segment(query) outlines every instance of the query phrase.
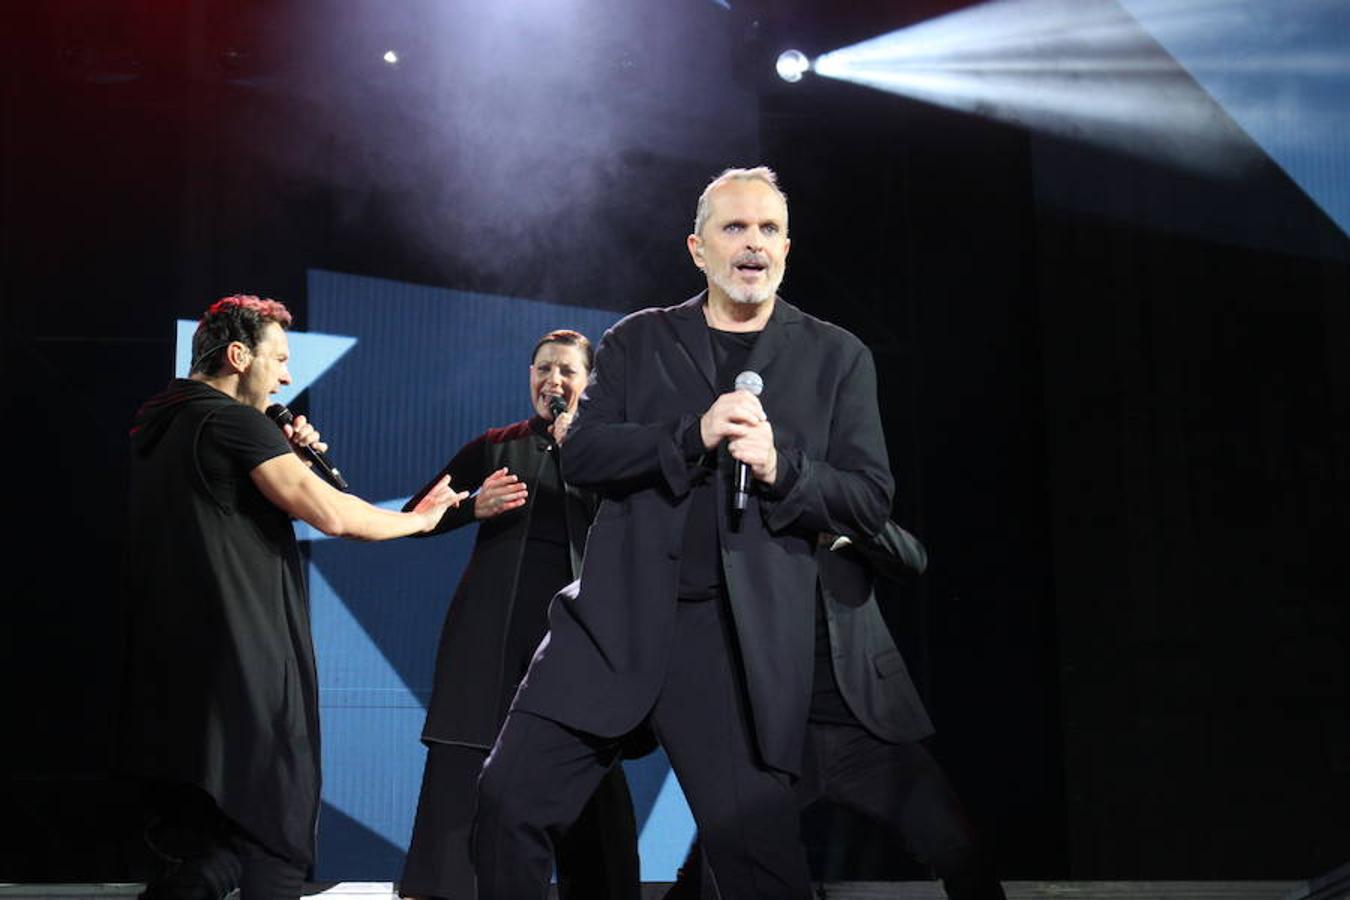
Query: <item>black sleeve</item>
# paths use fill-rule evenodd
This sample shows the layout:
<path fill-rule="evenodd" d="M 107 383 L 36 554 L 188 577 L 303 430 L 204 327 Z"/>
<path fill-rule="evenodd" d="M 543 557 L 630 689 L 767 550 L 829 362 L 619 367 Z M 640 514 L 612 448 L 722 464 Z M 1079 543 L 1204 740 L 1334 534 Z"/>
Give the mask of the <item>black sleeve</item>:
<path fill-rule="evenodd" d="M 910 575 L 922 574 L 927 569 L 928 557 L 924 545 L 912 534 L 889 519 L 881 531 L 869 539 L 855 541 L 852 547 L 871 567 L 876 574 L 896 581 Z"/>
<path fill-rule="evenodd" d="M 450 486 L 457 491 L 472 491 L 480 487 L 487 476 L 487 435 L 481 435 L 462 447 L 451 460 L 404 505 L 403 512 L 411 511 L 422 498 L 446 475 L 450 476 Z M 457 506 L 447 509 L 434 529 L 419 536 L 441 534 L 474 522 L 474 500 L 467 499 Z"/>
<path fill-rule="evenodd" d="M 291 445 L 280 428 L 259 411 L 240 402 L 222 407 L 207 419 L 212 444 L 234 464 L 247 473 L 259 465 L 279 456 L 292 452 Z"/>
<path fill-rule="evenodd" d="M 626 415 L 626 385 L 629 351 L 626 345 L 629 334 L 648 323 L 626 320 L 605 333 L 595 355 L 595 363 L 560 458 L 566 483 L 593 489 L 603 495 L 621 485 L 660 479 L 673 497 L 680 497 L 689 492 L 691 474 L 705 452 L 699 431 L 699 416 L 688 414 L 662 422 L 630 422 Z"/>
<path fill-rule="evenodd" d="M 761 506 L 770 530 L 779 531 L 792 526 L 814 531 L 854 536 L 875 534 L 882 529 L 890 510 L 894 488 L 877 401 L 875 368 L 870 352 L 856 341 L 852 363 L 834 388 L 835 396 L 828 449 L 825 460 L 808 459 L 800 448 L 777 442 L 779 482 L 766 491 Z"/>

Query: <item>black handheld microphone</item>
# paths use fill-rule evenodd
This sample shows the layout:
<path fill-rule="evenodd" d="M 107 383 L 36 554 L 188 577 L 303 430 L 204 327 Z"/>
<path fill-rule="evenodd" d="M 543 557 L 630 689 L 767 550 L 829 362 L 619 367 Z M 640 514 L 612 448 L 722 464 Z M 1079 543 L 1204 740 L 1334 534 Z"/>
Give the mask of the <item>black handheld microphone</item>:
<path fill-rule="evenodd" d="M 567 411 L 567 404 L 563 397 L 559 395 L 554 395 L 549 398 L 548 407 L 555 420 L 561 415 Z"/>
<path fill-rule="evenodd" d="M 736 459 L 734 467 L 734 479 L 732 499 L 732 509 L 735 514 L 742 514 L 747 507 L 751 477 L 750 465 Z M 734 385 L 735 390 L 743 390 L 757 397 L 761 394 L 764 386 L 762 377 L 756 372 L 747 370 L 742 372 L 736 377 Z"/>
<path fill-rule="evenodd" d="M 336 466 L 329 461 L 325 453 L 317 450 L 312 447 L 307 446 L 299 448 L 314 464 L 318 471 L 334 486 L 340 490 L 347 491 L 349 486 Z M 265 414 L 280 427 L 293 424 L 294 416 L 286 406 L 278 403 L 268 407 Z"/>

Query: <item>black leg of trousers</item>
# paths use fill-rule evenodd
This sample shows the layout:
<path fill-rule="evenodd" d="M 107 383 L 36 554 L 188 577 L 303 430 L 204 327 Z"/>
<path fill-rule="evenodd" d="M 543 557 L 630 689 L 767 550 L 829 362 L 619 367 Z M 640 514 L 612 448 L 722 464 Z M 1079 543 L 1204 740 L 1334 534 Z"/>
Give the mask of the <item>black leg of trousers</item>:
<path fill-rule="evenodd" d="M 751 716 L 740 675 L 739 656 L 729 614 L 720 601 L 678 604 L 675 643 L 663 687 L 651 715 L 652 727 L 668 754 L 699 827 L 700 839 L 720 895 L 737 900 L 791 900 L 812 897 L 805 852 L 800 840 L 798 806 L 791 780 L 783 773 L 767 769 L 758 763 Z"/>
<path fill-rule="evenodd" d="M 484 767 L 480 780 L 472 846 L 480 900 L 545 900 L 553 867 L 553 843 L 575 820 L 610 768 L 617 763 L 620 747 L 618 740 L 593 737 L 532 714 L 512 711 L 507 718 Z"/>
<path fill-rule="evenodd" d="M 429 746 L 411 841 L 399 889 L 402 896 L 445 898 L 449 900 L 473 900 L 476 888 L 470 850 L 470 840 L 476 802 L 477 782 L 488 752 L 472 747 L 434 743 Z"/>
<path fill-rule="evenodd" d="M 897 835 L 916 859 L 934 868 L 951 900 L 1004 900 L 1004 892 L 981 850 L 955 791 L 927 749 L 920 742 L 885 743 L 860 726 L 813 723 L 809 734 L 820 769 L 820 787 L 826 798 L 859 812 L 880 823 Z"/>
<path fill-rule="evenodd" d="M 811 893 L 804 851 L 800 843 L 795 795 L 786 775 L 764 769 L 756 763 L 749 716 L 734 661 L 734 645 L 717 603 L 680 603 L 668 672 L 650 718 L 653 729 L 665 747 L 703 835 L 706 851 L 722 895 L 737 900 L 807 900 Z M 481 777 L 474 843 L 480 900 L 542 900 L 546 894 L 551 858 L 551 837 L 572 822 L 618 756 L 619 741 L 585 735 L 539 717 L 514 711 L 507 719 Z"/>
<path fill-rule="evenodd" d="M 718 896 L 712 881 L 711 874 L 704 860 L 697 834 L 691 844 L 684 861 L 677 871 L 675 881 L 663 896 L 663 900 L 717 900 Z"/>
<path fill-rule="evenodd" d="M 621 766 L 616 764 L 604 777 L 577 819 L 556 841 L 559 900 L 641 900 L 640 866 L 637 850 L 637 826 L 628 784 Z"/>
<path fill-rule="evenodd" d="M 142 896 L 145 900 L 219 900 L 238 887 L 241 900 L 297 900 L 301 895 L 306 867 L 276 855 L 266 849 L 219 809 L 204 791 L 189 785 L 157 785 L 152 788 L 152 798 L 161 819 L 146 834 L 153 849 L 172 861 L 161 877 L 151 882 Z"/>
<path fill-rule="evenodd" d="M 251 844 L 241 849 L 240 856 L 243 863 L 243 869 L 240 881 L 240 900 L 297 900 L 301 896 L 306 869 L 272 854 L 256 844 Z"/>

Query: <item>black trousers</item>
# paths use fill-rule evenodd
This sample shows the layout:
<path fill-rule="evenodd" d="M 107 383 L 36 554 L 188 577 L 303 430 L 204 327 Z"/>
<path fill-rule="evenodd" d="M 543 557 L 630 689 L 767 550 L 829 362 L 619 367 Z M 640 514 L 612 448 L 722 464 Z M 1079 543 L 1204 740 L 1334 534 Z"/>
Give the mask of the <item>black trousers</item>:
<path fill-rule="evenodd" d="M 473 900 L 477 895 L 470 851 L 470 841 L 477 794 L 477 782 L 488 752 L 477 748 L 434 743 L 429 748 L 412 838 L 399 890 L 403 896 Z M 637 852 L 637 828 L 627 781 L 617 766 L 603 778 L 575 823 L 558 837 L 557 850 L 559 893 L 561 900 L 639 900 L 640 874 Z"/>
<path fill-rule="evenodd" d="M 156 784 L 147 786 L 147 794 L 157 818 L 146 828 L 146 841 L 163 863 L 163 871 L 148 884 L 142 900 L 219 900 L 238 887 L 241 900 L 299 900 L 307 867 L 272 853 L 221 812 L 209 795 L 193 785 Z"/>
<path fill-rule="evenodd" d="M 789 777 L 759 764 L 738 664 L 734 635 L 722 601 L 679 603 L 670 664 L 648 723 L 668 754 L 702 834 L 711 869 L 724 896 L 738 900 L 806 900 L 811 897 L 809 876 L 800 840 L 796 797 Z M 619 760 L 623 738 L 605 738 L 576 731 L 540 716 L 512 711 L 483 770 L 473 848 L 481 900 L 542 900 L 547 894 L 552 836 L 573 820 L 596 785 Z"/>
<path fill-rule="evenodd" d="M 950 900 L 1003 900 L 1004 894 L 988 860 L 980 850 L 976 835 L 952 786 L 926 747 L 920 742 L 887 743 L 875 737 L 860 724 L 812 723 L 809 727 L 807 773 L 800 792 L 803 806 L 824 798 L 869 817 L 890 831 L 917 860 L 934 868 Z"/>
<path fill-rule="evenodd" d="M 806 770 L 797 792 L 802 808 L 822 799 L 848 807 L 885 827 L 913 857 L 935 870 L 950 900 L 1006 900 L 1003 890 L 994 873 L 991 861 L 984 855 L 954 789 L 928 750 L 919 742 L 888 743 L 877 738 L 859 724 L 838 724 L 812 721 L 809 728 Z M 712 900 L 716 895 L 702 864 L 697 840 L 665 900 Z M 728 900 L 735 895 L 721 894 Z"/>

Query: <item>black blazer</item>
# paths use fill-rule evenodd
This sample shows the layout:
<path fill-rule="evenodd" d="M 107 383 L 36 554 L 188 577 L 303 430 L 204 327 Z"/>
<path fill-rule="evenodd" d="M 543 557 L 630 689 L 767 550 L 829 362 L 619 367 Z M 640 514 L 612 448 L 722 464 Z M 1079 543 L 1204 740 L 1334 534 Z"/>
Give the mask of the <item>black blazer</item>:
<path fill-rule="evenodd" d="M 576 420 L 562 449 L 562 467 L 568 483 L 595 489 L 603 498 L 589 537 L 580 581 L 553 602 L 549 631 L 516 698 L 515 707 L 594 734 L 616 738 L 638 725 L 651 709 L 667 668 L 691 475 L 702 454 L 696 440 L 699 417 L 716 398 L 714 361 L 700 295 L 676 307 L 646 310 L 626 317 L 605 334 Z M 776 434 L 779 477 L 773 490 L 758 483 L 737 529 L 728 523 L 725 503 L 718 504 L 722 557 L 760 754 L 769 766 L 798 773 L 813 671 L 817 533 L 864 535 L 880 531 L 891 505 L 892 484 L 877 406 L 874 365 L 866 347 L 848 332 L 807 315 L 779 299 L 746 364 L 766 382 L 761 399 Z M 726 466 L 718 466 L 718 491 L 726 495 Z"/>
<path fill-rule="evenodd" d="M 891 521 L 872 539 L 854 541 L 837 549 L 822 546 L 818 552 L 820 590 L 831 643 L 832 665 L 838 686 L 851 712 L 874 736 L 889 742 L 917 741 L 932 734 L 935 730 L 875 600 L 874 586 L 877 575 L 896 578 L 908 573 L 920 573 L 926 568 L 927 554 L 917 539 Z"/>

